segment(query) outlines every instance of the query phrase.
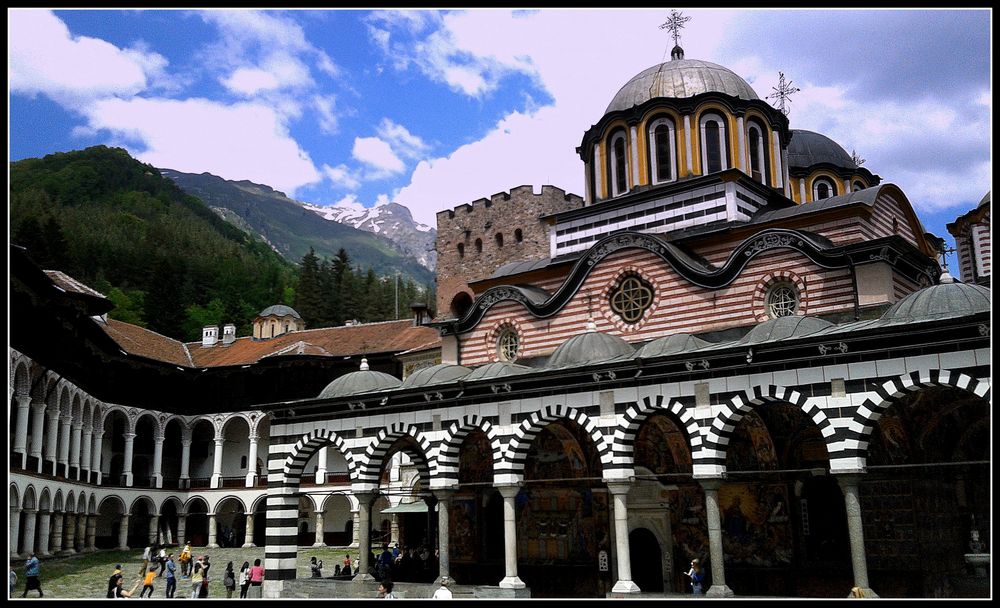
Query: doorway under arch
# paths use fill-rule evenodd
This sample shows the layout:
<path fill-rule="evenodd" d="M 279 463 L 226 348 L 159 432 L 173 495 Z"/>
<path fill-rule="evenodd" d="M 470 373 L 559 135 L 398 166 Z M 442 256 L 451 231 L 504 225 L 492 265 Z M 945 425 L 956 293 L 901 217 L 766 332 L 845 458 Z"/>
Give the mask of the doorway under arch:
<path fill-rule="evenodd" d="M 659 542 L 654 534 L 646 528 L 636 528 L 629 533 L 630 555 L 630 560 L 632 579 L 642 592 L 664 592 L 662 557 Z"/>

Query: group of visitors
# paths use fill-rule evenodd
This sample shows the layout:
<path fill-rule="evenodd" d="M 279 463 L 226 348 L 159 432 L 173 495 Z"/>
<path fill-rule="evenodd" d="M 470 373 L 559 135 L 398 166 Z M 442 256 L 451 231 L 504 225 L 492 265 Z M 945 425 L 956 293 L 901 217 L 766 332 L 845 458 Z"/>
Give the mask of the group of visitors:
<path fill-rule="evenodd" d="M 390 579 L 394 581 L 423 582 L 433 581 L 437 577 L 439 560 L 438 549 L 432 553 L 426 546 L 400 548 L 399 544 L 395 543 L 391 549 L 387 544 L 383 549 L 376 559 L 374 552 L 370 553 L 369 561 L 371 573 L 377 580 Z"/>

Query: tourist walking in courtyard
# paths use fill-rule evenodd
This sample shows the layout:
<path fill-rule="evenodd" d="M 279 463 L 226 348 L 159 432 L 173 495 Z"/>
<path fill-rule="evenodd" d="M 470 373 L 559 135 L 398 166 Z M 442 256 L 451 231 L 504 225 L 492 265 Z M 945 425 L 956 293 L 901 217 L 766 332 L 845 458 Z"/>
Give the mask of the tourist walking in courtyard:
<path fill-rule="evenodd" d="M 113 573 L 109 578 L 106 598 L 115 598 L 115 590 L 118 580 L 122 579 L 122 564 L 117 564 Z"/>
<path fill-rule="evenodd" d="M 250 570 L 250 598 L 262 598 L 261 589 L 264 578 L 264 568 L 261 564 L 261 560 L 259 558 L 254 560 L 254 564 Z"/>
<path fill-rule="evenodd" d="M 209 556 L 205 555 L 202 560 L 202 572 L 203 576 L 202 583 L 198 597 L 201 598 L 205 598 L 209 597 L 209 588 L 210 578 L 209 571 L 211 567 Z"/>
<path fill-rule="evenodd" d="M 190 577 L 191 573 L 192 556 L 191 552 L 190 541 L 185 543 L 179 557 L 181 565 L 181 573 L 184 578 Z"/>
<path fill-rule="evenodd" d="M 247 593 L 250 585 L 250 565 L 248 561 L 245 561 L 241 568 L 239 573 L 240 597 L 242 599 L 247 597 Z"/>
<path fill-rule="evenodd" d="M 149 592 L 148 597 L 152 598 L 152 596 L 154 589 L 154 582 L 157 577 L 157 569 L 155 564 L 148 567 L 148 570 L 145 575 L 143 582 L 143 586 L 139 598 L 145 597 L 148 589 Z"/>
<path fill-rule="evenodd" d="M 692 591 L 693 595 L 703 595 L 703 591 L 702 584 L 704 576 L 699 560 L 697 558 L 692 560 L 690 569 L 685 574 L 691 578 Z"/>
<path fill-rule="evenodd" d="M 314 556 L 310 558 L 310 566 L 311 578 L 321 578 L 322 560 L 317 562 L 317 558 Z"/>
<path fill-rule="evenodd" d="M 40 581 L 40 562 L 33 551 L 25 563 L 25 575 L 26 579 L 24 592 L 22 598 L 26 597 L 29 590 L 38 590 L 39 597 L 43 597 L 43 593 Z"/>
<path fill-rule="evenodd" d="M 195 599 L 199 597 L 204 577 L 202 559 L 200 555 L 198 558 L 194 560 L 190 577 L 191 589 L 191 599 Z"/>
<path fill-rule="evenodd" d="M 169 554 L 166 559 L 166 584 L 165 597 L 173 599 L 176 588 L 176 566 L 174 562 L 172 554 Z"/>
<path fill-rule="evenodd" d="M 17 576 L 13 565 L 9 565 L 9 597 L 13 597 L 15 590 L 17 580 Z"/>
<path fill-rule="evenodd" d="M 231 598 L 236 588 L 236 578 L 235 573 L 233 570 L 233 562 L 229 561 L 226 567 L 223 578 L 223 583 L 226 589 L 226 598 Z"/>
<path fill-rule="evenodd" d="M 153 550 L 151 545 L 147 545 L 143 551 L 142 560 L 143 560 L 139 575 L 140 575 L 140 578 L 144 578 L 153 554 Z"/>

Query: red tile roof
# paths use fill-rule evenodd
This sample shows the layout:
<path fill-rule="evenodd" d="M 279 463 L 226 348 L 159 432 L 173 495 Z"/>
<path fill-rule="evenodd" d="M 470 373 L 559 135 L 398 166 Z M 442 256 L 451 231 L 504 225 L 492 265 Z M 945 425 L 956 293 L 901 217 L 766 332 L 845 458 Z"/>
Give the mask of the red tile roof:
<path fill-rule="evenodd" d="M 104 331 L 127 353 L 188 367 L 192 366 L 192 361 L 185 344 L 141 327 L 109 318 L 106 323 L 99 322 Z"/>
<path fill-rule="evenodd" d="M 104 295 L 76 280 L 62 272 L 57 270 L 44 270 L 44 272 L 56 286 L 65 291 L 73 293 L 79 293 L 96 297 L 105 298 Z"/>

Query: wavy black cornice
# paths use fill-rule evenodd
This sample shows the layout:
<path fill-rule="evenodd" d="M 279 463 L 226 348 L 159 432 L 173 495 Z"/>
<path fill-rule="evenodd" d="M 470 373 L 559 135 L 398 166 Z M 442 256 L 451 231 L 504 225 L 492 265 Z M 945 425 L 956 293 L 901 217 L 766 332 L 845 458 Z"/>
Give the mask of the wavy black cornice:
<path fill-rule="evenodd" d="M 547 318 L 559 312 L 572 298 L 595 267 L 611 254 L 626 249 L 637 249 L 652 252 L 669 264 L 678 274 L 692 284 L 708 289 L 719 289 L 731 284 L 754 257 L 771 249 L 787 248 L 799 251 L 819 266 L 826 268 L 845 268 L 860 264 L 881 261 L 888 263 L 910 279 L 918 282 L 922 276 L 933 282 L 938 272 L 936 263 L 900 237 L 895 236 L 843 246 L 832 246 L 823 238 L 804 231 L 773 228 L 758 233 L 740 243 L 722 266 L 717 268 L 704 264 L 675 245 L 654 235 L 632 232 L 623 232 L 607 236 L 596 243 L 576 262 L 560 288 L 547 300 L 539 301 L 537 290 L 533 293 L 520 285 L 501 285 L 489 289 L 478 296 L 466 316 L 454 323 L 441 325 L 442 335 L 465 333 L 477 326 L 490 308 L 503 301 L 519 302 L 535 318 Z"/>

